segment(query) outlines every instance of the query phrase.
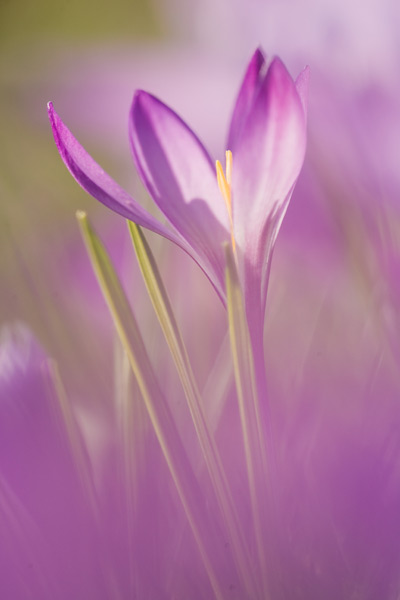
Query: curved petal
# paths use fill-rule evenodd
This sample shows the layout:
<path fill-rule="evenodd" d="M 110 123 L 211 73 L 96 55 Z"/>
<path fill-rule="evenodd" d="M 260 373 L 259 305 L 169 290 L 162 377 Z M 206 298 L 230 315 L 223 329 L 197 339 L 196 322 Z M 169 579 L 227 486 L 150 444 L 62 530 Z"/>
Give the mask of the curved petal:
<path fill-rule="evenodd" d="M 130 220 L 170 240 L 180 247 L 196 261 L 212 283 L 221 299 L 224 300 L 223 270 L 222 261 L 219 256 L 214 256 L 207 244 L 201 244 L 202 240 L 197 244 L 190 244 L 177 232 L 166 227 L 145 210 L 98 165 L 73 136 L 61 119 L 50 102 L 47 107 L 55 141 L 60 154 L 65 164 L 78 183 L 91 195 L 113 211 Z"/>
<path fill-rule="evenodd" d="M 142 226 L 155 232 L 182 246 L 181 241 L 177 235 L 159 222 L 143 208 L 100 167 L 77 141 L 56 112 L 51 101 L 48 105 L 48 113 L 55 141 L 60 154 L 65 164 L 78 183 L 90 194 L 110 209 Z"/>
<path fill-rule="evenodd" d="M 239 234 L 242 227 L 259 230 L 270 214 L 276 202 L 283 202 L 296 179 L 303 163 L 306 143 L 306 125 L 302 102 L 292 79 L 281 61 L 275 57 L 265 76 L 242 131 L 234 158 L 233 179 L 233 205 L 235 225 L 235 233 Z"/>
<path fill-rule="evenodd" d="M 261 310 L 265 304 L 266 290 L 266 282 L 270 253 L 290 198 L 291 193 L 303 163 L 306 144 L 306 121 L 302 101 L 292 79 L 281 61 L 275 58 L 272 62 L 260 86 L 259 91 L 243 127 L 234 158 L 233 179 L 233 212 L 235 236 L 246 262 L 244 275 L 245 279 L 259 282 Z M 302 96 L 304 97 L 305 77 L 302 81 Z"/>
<path fill-rule="evenodd" d="M 132 105 L 130 123 L 130 139 L 136 166 L 146 187 L 156 203 L 169 221 L 189 244 L 194 251 L 217 275 L 218 280 L 223 281 L 223 260 L 222 243 L 230 239 L 228 212 L 219 191 L 214 165 L 200 141 L 181 119 L 169 108 L 155 97 L 140 90 L 135 95 Z"/>
<path fill-rule="evenodd" d="M 266 64 L 265 58 L 261 48 L 258 48 L 253 55 L 248 66 L 240 88 L 234 108 L 231 120 L 226 147 L 234 153 L 236 148 L 236 144 L 242 130 L 244 124 L 256 97 L 263 79 L 262 71 Z"/>

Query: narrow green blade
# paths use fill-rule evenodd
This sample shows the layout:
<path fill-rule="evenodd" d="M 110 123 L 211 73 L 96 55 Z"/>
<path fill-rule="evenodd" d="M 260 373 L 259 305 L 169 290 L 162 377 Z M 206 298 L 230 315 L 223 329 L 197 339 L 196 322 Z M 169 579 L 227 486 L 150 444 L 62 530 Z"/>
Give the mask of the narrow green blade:
<path fill-rule="evenodd" d="M 91 262 L 114 322 L 117 331 L 128 358 L 136 379 L 152 424 L 179 495 L 209 578 L 216 600 L 223 600 L 223 591 L 207 550 L 212 542 L 204 532 L 210 532 L 210 527 L 204 527 L 205 516 L 201 500 L 202 496 L 200 488 L 194 475 L 171 413 L 154 373 L 141 335 L 127 298 L 105 249 L 90 225 L 85 213 L 78 212 L 77 217 Z"/>
<path fill-rule="evenodd" d="M 259 567 L 263 580 L 264 592 L 267 596 L 267 583 L 265 579 L 265 567 L 267 559 L 265 535 L 263 531 L 265 522 L 264 514 L 265 504 L 266 459 L 265 443 L 263 438 L 259 402 L 255 377 L 253 355 L 247 323 L 242 292 L 237 272 L 235 259 L 231 246 L 227 244 L 225 248 L 226 264 L 225 276 L 226 280 L 227 304 L 230 339 L 243 439 L 254 528 L 254 534 L 258 555 Z"/>
<path fill-rule="evenodd" d="M 204 409 L 203 403 L 190 362 L 186 348 L 173 311 L 169 298 L 151 250 L 140 227 L 134 223 L 127 221 L 141 271 L 153 306 L 161 326 L 179 375 L 197 435 L 202 453 L 229 536 L 235 561 L 245 589 L 251 597 L 256 598 L 255 583 L 252 573 L 251 561 L 244 535 L 238 518 L 231 491 L 216 443 Z"/>

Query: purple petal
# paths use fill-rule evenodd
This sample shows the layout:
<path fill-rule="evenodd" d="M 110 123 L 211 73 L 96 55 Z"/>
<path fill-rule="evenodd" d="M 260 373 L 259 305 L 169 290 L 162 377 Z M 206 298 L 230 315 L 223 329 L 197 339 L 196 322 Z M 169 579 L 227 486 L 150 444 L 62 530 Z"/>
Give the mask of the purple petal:
<path fill-rule="evenodd" d="M 259 92 L 246 121 L 234 156 L 233 177 L 233 207 L 235 223 L 240 234 L 241 226 L 255 228 L 257 232 L 276 206 L 282 204 L 290 191 L 300 171 L 304 158 L 306 139 L 305 119 L 301 100 L 294 83 L 282 62 L 276 57 L 272 62 L 262 83 Z"/>
<path fill-rule="evenodd" d="M 160 223 L 144 209 L 102 169 L 82 147 L 62 121 L 50 102 L 48 106 L 48 112 L 56 145 L 65 164 L 78 183 L 90 194 L 104 205 L 126 218 L 165 237 L 182 246 L 181 241 L 175 233 Z"/>
<path fill-rule="evenodd" d="M 198 138 L 174 112 L 156 98 L 142 91 L 138 91 L 135 95 L 131 111 L 130 128 L 130 137 L 135 163 L 144 183 L 154 200 L 170 222 L 189 244 L 210 277 L 222 285 L 224 260 L 222 250 L 222 243 L 230 239 L 228 214 L 218 188 L 215 168 L 209 156 Z"/>
<path fill-rule="evenodd" d="M 306 121 L 301 99 L 294 83 L 282 62 L 275 57 L 268 69 L 241 133 L 233 160 L 233 212 L 235 236 L 246 260 L 245 279 L 246 294 L 260 295 L 260 282 L 261 284 L 260 309 L 262 310 L 266 296 L 266 286 L 270 253 L 303 162 L 306 143 Z M 254 288 L 251 292 L 248 285 Z"/>
<path fill-rule="evenodd" d="M 262 51 L 259 47 L 253 55 L 248 66 L 241 86 L 238 95 L 233 112 L 228 135 L 227 144 L 227 148 L 235 153 L 236 144 L 248 115 L 259 90 L 262 79 L 262 70 L 265 65 L 265 58 Z"/>

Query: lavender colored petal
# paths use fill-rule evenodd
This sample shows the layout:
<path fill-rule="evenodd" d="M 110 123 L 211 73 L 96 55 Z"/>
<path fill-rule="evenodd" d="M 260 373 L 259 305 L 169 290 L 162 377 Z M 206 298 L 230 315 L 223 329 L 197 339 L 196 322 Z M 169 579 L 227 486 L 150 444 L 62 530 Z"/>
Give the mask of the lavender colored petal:
<path fill-rule="evenodd" d="M 55 141 L 60 154 L 65 164 L 75 179 L 88 193 L 112 210 L 144 227 L 153 231 L 182 246 L 182 242 L 176 234 L 160 223 L 142 207 L 99 166 L 78 142 L 63 122 L 50 102 L 47 107 Z"/>
<path fill-rule="evenodd" d="M 218 188 L 214 165 L 200 141 L 181 119 L 171 109 L 154 97 L 142 91 L 138 91 L 134 97 L 130 121 L 130 137 L 135 163 L 143 181 L 154 200 L 170 222 L 189 244 L 198 260 L 212 280 L 223 288 L 223 262 L 222 243 L 230 239 L 228 214 Z"/>
<path fill-rule="evenodd" d="M 103 204 L 118 214 L 170 240 L 180 247 L 195 260 L 208 277 L 221 298 L 224 299 L 223 271 L 221 253 L 217 240 L 225 239 L 223 227 L 216 223 L 214 228 L 207 230 L 205 215 L 207 207 L 192 206 L 187 219 L 189 226 L 197 222 L 198 228 L 201 232 L 197 241 L 195 231 L 189 243 L 176 231 L 165 226 L 144 209 L 100 167 L 77 141 L 56 112 L 51 102 L 48 105 L 48 112 L 56 145 L 65 164 L 75 179 L 86 191 Z M 219 203 L 223 205 L 222 200 L 218 198 Z M 210 246 L 214 241 L 214 249 Z M 218 238 L 212 236 L 212 231 Z M 210 225 L 211 217 L 207 224 Z M 204 241 L 203 235 L 208 240 Z"/>
<path fill-rule="evenodd" d="M 263 79 L 262 75 L 262 71 L 266 63 L 262 50 L 258 48 L 253 55 L 248 66 L 239 91 L 233 112 L 228 135 L 227 144 L 227 148 L 234 153 L 236 148 L 237 141 L 240 136 L 243 126 L 250 111 L 258 92 Z"/>
<path fill-rule="evenodd" d="M 294 83 L 282 62 L 276 57 L 272 62 L 264 79 L 242 131 L 234 158 L 233 179 L 233 212 L 235 236 L 244 257 L 243 262 L 246 296 L 259 296 L 258 302 L 262 311 L 265 302 L 270 253 L 304 159 L 306 140 L 306 122 L 301 99 Z"/>
<path fill-rule="evenodd" d="M 306 142 L 305 118 L 301 99 L 294 83 L 282 62 L 276 57 L 270 66 L 244 125 L 234 157 L 233 182 L 233 204 L 235 227 L 235 233 L 239 239 L 246 230 L 259 231 L 261 226 L 275 209 L 284 202 L 295 181 L 303 164 Z"/>

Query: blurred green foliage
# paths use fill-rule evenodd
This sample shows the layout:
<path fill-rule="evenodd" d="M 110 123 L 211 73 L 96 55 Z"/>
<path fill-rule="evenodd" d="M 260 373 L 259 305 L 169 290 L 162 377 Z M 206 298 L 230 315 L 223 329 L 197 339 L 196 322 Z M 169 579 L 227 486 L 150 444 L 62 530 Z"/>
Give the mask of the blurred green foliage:
<path fill-rule="evenodd" d="M 104 220 L 105 211 L 77 186 L 64 167 L 56 149 L 46 114 L 46 104 L 56 87 L 65 85 L 61 67 L 73 49 L 72 68 L 80 64 L 79 57 L 102 44 L 137 44 L 165 38 L 166 32 L 151 0 L 91 0 L 87 1 L 75 0 L 0 0 L 0 127 L 2 134 L 0 149 L 0 326 L 18 319 L 27 323 L 54 357 L 78 376 L 88 378 L 91 367 L 93 377 L 98 377 L 107 355 L 98 340 L 95 329 L 90 335 L 85 316 L 79 314 L 79 299 L 74 298 L 76 292 L 68 278 L 72 268 L 78 268 L 86 258 L 75 220 L 75 209 L 84 209 Z M 114 167 L 114 174 L 118 176 L 118 162 L 106 146 L 98 149 L 97 158 Z M 107 213 L 107 228 L 114 217 Z M 79 367 L 85 363 L 85 370 Z"/>
<path fill-rule="evenodd" d="M 160 35 L 162 27 L 156 16 L 153 2 L 146 0 L 115 0 L 111 3 L 107 0 L 60 0 L 56 1 L 48 0 L 0 0 L 0 42 L 2 46 L 14 43 L 24 45 L 48 38 L 64 41 L 82 40 L 90 42 L 104 38 L 107 42 L 111 39 L 129 39 L 146 38 Z"/>

